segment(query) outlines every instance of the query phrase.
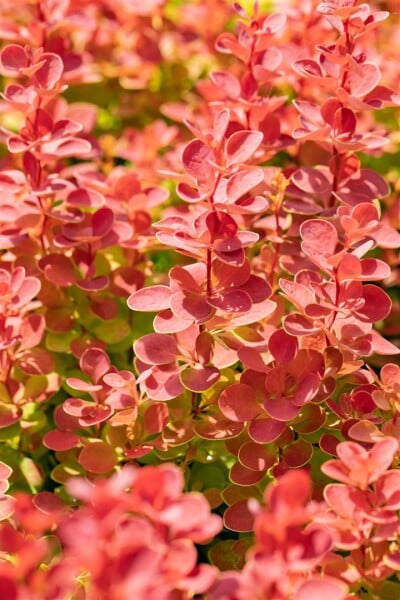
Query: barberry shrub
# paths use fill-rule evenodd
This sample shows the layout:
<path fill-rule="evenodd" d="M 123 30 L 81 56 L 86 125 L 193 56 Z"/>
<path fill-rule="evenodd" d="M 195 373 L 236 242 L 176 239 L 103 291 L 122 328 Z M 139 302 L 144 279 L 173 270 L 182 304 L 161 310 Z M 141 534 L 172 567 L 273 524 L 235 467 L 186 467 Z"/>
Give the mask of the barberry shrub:
<path fill-rule="evenodd" d="M 0 190 L 0 596 L 6 600 L 190 600 L 309 600 L 392 599 L 400 597 L 400 366 L 399 172 L 400 78 L 399 17 L 397 1 L 328 0 L 232 2 L 228 0 L 21 0 L 0 2 Z"/>

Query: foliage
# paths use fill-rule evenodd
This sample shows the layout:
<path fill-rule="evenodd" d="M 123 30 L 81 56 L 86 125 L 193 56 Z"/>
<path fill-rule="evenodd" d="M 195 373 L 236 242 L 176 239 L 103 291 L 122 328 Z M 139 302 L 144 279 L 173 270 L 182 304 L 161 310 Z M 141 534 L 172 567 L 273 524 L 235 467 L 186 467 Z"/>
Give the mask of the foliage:
<path fill-rule="evenodd" d="M 212 600 L 338 600 L 399 597 L 400 474 L 399 257 L 399 94 L 397 2 L 346 0 L 259 2 L 148 0 L 20 0 L 17 4 L 4 0 L 0 7 L 2 96 L 0 102 L 0 506 L 0 589 L 5 600 L 129 600 L 182 600 L 196 597 Z"/>

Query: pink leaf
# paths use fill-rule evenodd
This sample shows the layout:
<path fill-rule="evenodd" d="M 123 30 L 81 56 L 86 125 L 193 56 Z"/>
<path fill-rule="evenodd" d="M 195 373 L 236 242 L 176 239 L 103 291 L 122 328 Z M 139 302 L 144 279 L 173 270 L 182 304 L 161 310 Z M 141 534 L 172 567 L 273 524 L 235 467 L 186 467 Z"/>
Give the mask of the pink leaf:
<path fill-rule="evenodd" d="M 110 359 L 104 351 L 98 348 L 88 348 L 82 355 L 80 359 L 80 366 L 83 372 L 90 377 L 96 385 L 104 375 L 110 370 L 111 364 Z"/>
<path fill-rule="evenodd" d="M 39 345 L 43 337 L 45 331 L 46 325 L 43 315 L 35 314 L 28 314 L 23 320 L 20 327 L 21 342 L 19 347 L 19 351 L 33 348 Z"/>
<path fill-rule="evenodd" d="M 154 402 L 147 408 L 144 414 L 144 424 L 146 431 L 148 435 L 153 435 L 161 432 L 167 424 L 169 416 L 169 412 L 166 404 L 159 402 Z"/>
<path fill-rule="evenodd" d="M 155 400 L 163 401 L 178 397 L 185 389 L 180 380 L 179 376 L 179 372 L 175 365 L 168 364 L 166 365 L 161 365 L 157 367 L 153 367 L 150 375 L 146 377 L 144 387 L 149 397 Z"/>
<path fill-rule="evenodd" d="M 335 252 L 338 241 L 338 236 L 336 228 L 329 222 L 318 219 L 310 219 L 301 224 L 300 230 L 300 234 L 303 239 L 301 247 L 306 254 L 312 257 L 318 257 L 319 256 L 328 257 L 332 256 Z"/>
<path fill-rule="evenodd" d="M 341 580 L 325 576 L 320 578 L 314 576 L 299 587 L 296 592 L 295 596 L 296 600 L 321 600 L 322 598 L 325 600 L 346 600 L 348 596 L 348 586 Z"/>
<path fill-rule="evenodd" d="M 180 379 L 185 388 L 194 392 L 203 392 L 211 387 L 219 380 L 220 374 L 219 370 L 214 367 L 204 367 L 200 365 L 196 365 L 185 369 L 180 373 Z"/>
<path fill-rule="evenodd" d="M 299 189 L 309 194 L 322 194 L 330 190 L 331 184 L 326 175 L 326 174 L 315 168 L 301 168 L 294 172 L 291 179 Z"/>
<path fill-rule="evenodd" d="M 251 131 L 243 130 L 234 133 L 228 138 L 226 146 L 227 166 L 242 163 L 248 160 L 262 143 L 263 139 L 263 133 L 256 131 Z"/>
<path fill-rule="evenodd" d="M 262 27 L 262 31 L 267 34 L 272 35 L 279 33 L 283 28 L 286 24 L 287 18 L 286 14 L 282 13 L 274 13 L 267 16 L 263 22 Z"/>
<path fill-rule="evenodd" d="M 182 157 L 183 165 L 187 173 L 200 180 L 207 180 L 210 172 L 211 163 L 215 162 L 215 155 L 212 149 L 199 139 L 193 139 L 185 148 Z"/>
<path fill-rule="evenodd" d="M 44 53 L 41 57 L 42 66 L 34 73 L 34 79 L 40 87 L 50 89 L 54 87 L 57 82 L 61 79 L 63 73 L 64 67 L 61 57 L 56 54 L 50 53 Z"/>
<path fill-rule="evenodd" d="M 178 354 L 178 350 L 176 342 L 174 338 L 168 335 L 153 333 L 145 335 L 135 342 L 134 347 L 134 351 L 137 357 L 145 363 L 152 365 L 161 365 L 175 362 Z"/>
<path fill-rule="evenodd" d="M 14 310 L 18 309 L 27 304 L 39 293 L 41 287 L 41 283 L 37 278 L 29 276 L 25 278 L 17 291 L 12 299 L 11 303 Z"/>
<path fill-rule="evenodd" d="M 379 259 L 370 258 L 366 258 L 361 260 L 361 277 L 364 281 L 369 280 L 379 280 L 387 278 L 390 276 L 391 270 L 389 265 L 383 261 Z"/>
<path fill-rule="evenodd" d="M 264 174 L 261 169 L 255 168 L 257 169 L 249 169 L 240 171 L 229 178 L 226 189 L 229 203 L 233 203 L 252 190 L 264 180 Z"/>
<path fill-rule="evenodd" d="M 18 70 L 26 68 L 28 65 L 28 59 L 26 55 L 25 50 L 19 45 L 13 44 L 9 44 L 3 48 L 0 54 L 0 62 L 3 69 L 8 70 Z"/>
<path fill-rule="evenodd" d="M 244 291 L 239 289 L 220 293 L 217 297 L 208 298 L 209 304 L 224 311 L 231 312 L 248 312 L 252 306 L 252 302 L 250 296 Z"/>
<path fill-rule="evenodd" d="M 295 405 L 291 399 L 279 394 L 266 397 L 264 404 L 264 408 L 268 415 L 272 418 L 284 422 L 289 421 L 296 417 L 301 411 L 301 407 Z M 271 374 L 271 378 L 275 376 Z"/>
<path fill-rule="evenodd" d="M 379 68 L 374 63 L 364 63 L 360 64 L 354 62 L 347 79 L 347 85 L 349 86 L 351 95 L 357 97 L 365 96 L 372 91 L 376 87 L 380 80 L 381 76 Z"/>
<path fill-rule="evenodd" d="M 283 326 L 286 332 L 294 336 L 305 336 L 320 331 L 319 327 L 314 326 L 312 321 L 299 313 L 293 313 L 285 317 Z"/>
<path fill-rule="evenodd" d="M 132 294 L 127 301 L 128 305 L 131 310 L 147 312 L 156 312 L 170 308 L 171 291 L 169 287 L 161 285 L 156 285 L 149 287 L 140 289 Z"/>
<path fill-rule="evenodd" d="M 167 309 L 168 310 L 164 310 L 157 314 L 153 321 L 153 327 L 156 333 L 161 333 L 166 334 L 170 333 L 174 333 L 185 330 L 192 323 L 193 319 L 191 317 L 190 320 L 176 316 L 171 310 Z"/>
<path fill-rule="evenodd" d="M 308 77 L 324 78 L 324 74 L 318 62 L 312 59 L 303 59 L 293 62 L 293 69 L 299 74 L 303 76 Z"/>
<path fill-rule="evenodd" d="M 225 93 L 228 98 L 237 99 L 241 94 L 241 86 L 239 81 L 234 75 L 229 72 L 225 71 L 218 72 L 213 72 L 211 75 L 211 79 L 216 86 Z"/>
<path fill-rule="evenodd" d="M 14 513 L 15 507 L 15 501 L 14 497 L 8 495 L 0 496 L 0 521 L 7 519 Z M 7 584 L 9 580 L 6 579 L 6 583 L 3 589 L 3 582 L 1 583 L 2 587 L 2 593 L 7 595 L 11 600 L 17 599 L 17 592 L 9 588 Z M 10 593 L 10 596 L 7 594 Z"/>
<path fill-rule="evenodd" d="M 0 461 L 0 480 L 5 480 L 9 478 L 13 471 L 11 467 L 10 467 L 6 464 L 4 462 Z"/>
<path fill-rule="evenodd" d="M 41 148 L 42 155 L 56 158 L 77 157 L 87 154 L 92 150 L 92 146 L 89 141 L 79 138 L 61 138 L 63 139 L 44 142 Z"/>
<path fill-rule="evenodd" d="M 215 115 L 213 125 L 214 134 L 214 138 L 218 144 L 220 144 L 225 135 L 227 128 L 229 124 L 230 117 L 230 113 L 228 109 L 222 109 Z"/>

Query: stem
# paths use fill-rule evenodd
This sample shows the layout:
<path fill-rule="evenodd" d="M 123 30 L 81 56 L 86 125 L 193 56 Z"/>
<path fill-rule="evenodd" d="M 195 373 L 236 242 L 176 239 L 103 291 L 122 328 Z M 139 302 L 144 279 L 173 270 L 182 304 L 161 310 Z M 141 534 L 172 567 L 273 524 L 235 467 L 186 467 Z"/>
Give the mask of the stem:
<path fill-rule="evenodd" d="M 206 288 L 208 297 L 212 295 L 212 286 L 211 277 L 212 257 L 212 252 L 211 247 L 207 248 L 207 263 L 206 261 L 207 275 Z"/>

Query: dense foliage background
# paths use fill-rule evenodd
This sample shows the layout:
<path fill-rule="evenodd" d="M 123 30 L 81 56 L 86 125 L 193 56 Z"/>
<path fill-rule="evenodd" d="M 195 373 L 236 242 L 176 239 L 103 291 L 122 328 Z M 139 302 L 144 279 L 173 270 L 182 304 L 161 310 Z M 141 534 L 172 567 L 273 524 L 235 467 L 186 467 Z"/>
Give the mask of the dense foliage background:
<path fill-rule="evenodd" d="M 0 595 L 3 600 L 185 600 L 296 600 L 397 599 L 400 595 L 400 421 L 400 274 L 399 263 L 400 53 L 398 0 L 364 3 L 354 0 L 288 0 L 233 3 L 225 0 L 1 0 L 0 17 L 2 91 L 0 109 Z"/>

